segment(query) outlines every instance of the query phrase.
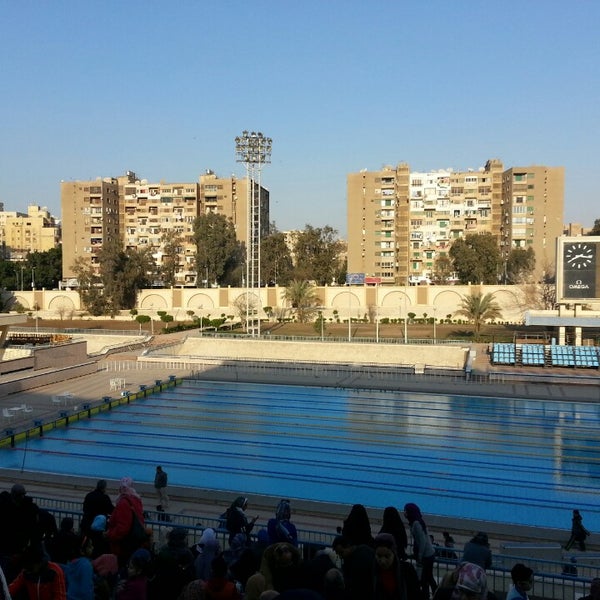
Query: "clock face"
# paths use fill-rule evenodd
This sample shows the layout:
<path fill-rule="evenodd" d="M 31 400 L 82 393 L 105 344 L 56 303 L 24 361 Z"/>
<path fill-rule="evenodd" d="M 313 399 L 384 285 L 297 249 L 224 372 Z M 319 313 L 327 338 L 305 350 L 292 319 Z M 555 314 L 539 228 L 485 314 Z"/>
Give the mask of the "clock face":
<path fill-rule="evenodd" d="M 588 267 L 592 264 L 594 257 L 594 249 L 591 244 L 583 243 L 575 243 L 573 244 L 565 245 L 565 265 L 567 269 L 583 269 Z"/>

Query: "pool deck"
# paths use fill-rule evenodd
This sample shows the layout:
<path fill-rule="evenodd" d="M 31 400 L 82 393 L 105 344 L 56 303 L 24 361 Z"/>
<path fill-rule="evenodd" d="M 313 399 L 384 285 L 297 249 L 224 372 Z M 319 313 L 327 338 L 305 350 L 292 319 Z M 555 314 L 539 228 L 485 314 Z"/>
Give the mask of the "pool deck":
<path fill-rule="evenodd" d="M 139 360 L 141 352 L 128 350 L 99 360 L 97 366 L 114 370 L 100 370 L 92 374 L 9 395 L 0 401 L 1 408 L 25 405 L 33 409 L 27 414 L 17 411 L 13 421 L 2 423 L 2 428 L 31 425 L 34 420 L 49 420 L 58 417 L 64 408 L 53 404 L 52 397 L 70 392 L 73 406 L 96 401 L 105 396 L 116 397 L 120 393 L 111 389 L 111 379 L 120 378 L 125 379 L 124 390 L 137 391 L 140 385 L 152 385 L 157 379 L 166 380 L 170 375 L 183 376 L 189 374 L 189 366 L 182 368 L 173 363 L 152 363 L 141 365 Z M 600 373 L 587 371 L 581 374 L 586 385 L 576 385 L 580 374 L 574 370 L 558 369 L 539 369 L 528 367 L 495 368 L 490 365 L 485 345 L 480 345 L 472 373 L 481 375 L 491 371 L 507 374 L 524 371 L 529 379 L 521 381 L 498 381 L 487 383 L 442 378 L 432 379 L 414 376 L 395 383 L 395 389 L 448 394 L 489 395 L 501 397 L 538 398 L 556 400 L 591 402 L 600 400 Z M 544 529 L 468 520 L 449 520 L 432 515 L 428 520 L 437 539 L 441 539 L 441 530 L 449 530 L 456 539 L 458 549 L 478 530 L 487 531 L 496 546 L 502 541 L 565 542 L 571 522 L 557 523 L 557 529 Z M 31 495 L 81 501 L 86 493 L 95 486 L 95 477 L 61 477 L 32 473 L 20 473 L 16 477 L 14 471 L 0 469 L 0 489 L 8 489 L 17 480 L 23 482 Z M 218 516 L 231 502 L 230 494 L 217 491 L 170 487 L 171 511 L 175 514 Z M 296 501 L 294 505 L 295 522 L 302 528 L 334 532 L 348 512 L 349 506 L 334 506 L 321 503 Z M 251 499 L 250 513 L 261 515 L 260 523 L 271 517 L 277 498 L 258 497 Z M 312 385 L 337 384 L 321 374 L 317 382 L 311 374 L 298 381 L 278 381 L 284 383 Z M 139 483 L 137 487 L 149 507 L 154 508 L 155 496 L 151 483 Z M 115 474 L 115 481 L 110 482 L 111 496 L 116 496 L 116 480 L 127 473 Z M 590 552 L 600 552 L 600 544 L 594 544 L 595 535 L 589 547 Z M 358 380 L 353 383 L 359 388 L 362 382 Z M 160 337 L 161 344 L 165 343 L 165 336 Z M 374 382 L 370 381 L 368 387 L 375 387 Z"/>

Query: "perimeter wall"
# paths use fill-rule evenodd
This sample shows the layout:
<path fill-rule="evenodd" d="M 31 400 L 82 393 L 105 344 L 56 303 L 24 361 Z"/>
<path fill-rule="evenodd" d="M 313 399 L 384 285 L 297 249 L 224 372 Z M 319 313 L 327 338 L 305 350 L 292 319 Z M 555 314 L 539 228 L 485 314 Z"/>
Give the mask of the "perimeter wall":
<path fill-rule="evenodd" d="M 326 319 L 338 319 L 346 322 L 349 316 L 353 319 L 364 318 L 372 314 L 380 318 L 401 319 L 409 313 L 415 313 L 417 318 L 434 317 L 438 323 L 441 319 L 454 317 L 463 297 L 472 293 L 493 294 L 502 311 L 501 322 L 522 323 L 525 310 L 532 307 L 527 303 L 528 290 L 521 286 L 497 286 L 471 285 L 439 286 L 428 285 L 424 286 L 333 286 L 317 287 L 316 292 Z M 242 298 L 245 305 L 245 288 L 174 288 L 141 290 L 138 297 L 137 308 L 140 314 L 156 315 L 157 311 L 166 311 L 179 321 L 189 319 L 189 312 L 193 310 L 194 316 L 218 318 L 222 315 L 236 315 L 234 304 Z M 59 319 L 80 315 L 84 311 L 78 292 L 74 290 L 42 290 L 12 292 L 14 297 L 28 312 L 34 312 L 41 317 Z M 271 307 L 274 318 L 290 316 L 283 298 L 284 287 L 268 287 L 250 292 L 257 308 Z M 125 313 L 122 317 L 131 320 L 131 315 Z M 262 316 L 266 319 L 268 315 L 263 312 Z"/>

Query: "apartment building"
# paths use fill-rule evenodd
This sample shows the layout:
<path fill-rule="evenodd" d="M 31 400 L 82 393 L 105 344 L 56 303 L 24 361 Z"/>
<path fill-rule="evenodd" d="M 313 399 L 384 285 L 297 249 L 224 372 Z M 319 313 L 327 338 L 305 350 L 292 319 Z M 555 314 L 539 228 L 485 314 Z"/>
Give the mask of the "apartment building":
<path fill-rule="evenodd" d="M 453 240 L 474 233 L 489 233 L 495 236 L 504 257 L 514 247 L 533 246 L 538 260 L 536 275 L 540 275 L 544 265 L 552 255 L 550 236 L 558 236 L 562 230 L 564 172 L 562 168 L 534 167 L 528 169 L 512 168 L 505 172 L 501 160 L 491 158 L 482 168 L 459 171 L 448 169 L 426 172 L 411 172 L 406 163 L 372 172 L 366 170 L 348 175 L 347 187 L 348 249 L 348 273 L 363 273 L 385 284 L 407 285 L 429 282 L 434 272 L 436 259 L 448 253 Z M 513 206 L 521 203 L 521 187 L 511 182 L 520 177 L 531 172 L 539 185 L 530 188 L 530 198 L 524 200 L 530 208 L 531 226 L 522 233 L 520 218 L 512 220 Z M 557 231 L 555 222 L 560 224 Z"/>
<path fill-rule="evenodd" d="M 61 182 L 62 240 L 63 251 L 62 258 L 64 279 L 75 278 L 73 267 L 76 261 L 81 257 L 98 272 L 98 254 L 106 241 L 119 236 L 119 182 L 117 178 L 108 177 L 87 181 L 79 181 Z"/>
<path fill-rule="evenodd" d="M 72 267 L 78 257 L 83 256 L 93 266 L 98 267 L 97 253 L 111 236 L 118 236 L 125 249 L 150 248 L 159 271 L 163 263 L 165 245 L 176 241 L 179 258 L 176 275 L 176 285 L 196 285 L 194 223 L 199 215 L 212 212 L 222 214 L 234 223 L 238 240 L 245 243 L 247 239 L 247 201 L 248 183 L 246 179 L 218 178 L 211 170 L 200 177 L 198 182 L 154 183 L 141 179 L 131 170 L 123 176 L 92 181 L 62 182 L 61 197 L 63 216 L 63 277 L 67 279 L 75 276 Z M 263 188 L 254 183 L 255 191 L 261 202 L 261 215 L 267 232 L 269 219 L 269 192 Z"/>
<path fill-rule="evenodd" d="M 547 273 L 553 275 L 555 267 L 556 238 L 563 234 L 564 192 L 564 167 L 530 166 L 526 167 L 511 167 L 502 174 L 502 186 L 503 206 L 501 232 L 503 257 L 506 257 L 511 248 L 533 248 L 536 258 L 536 274 L 540 277 Z"/>
<path fill-rule="evenodd" d="M 347 180 L 348 258 L 348 273 L 363 273 L 367 276 L 380 278 L 383 284 L 407 283 L 409 275 L 409 216 L 410 212 L 409 195 L 410 173 L 408 164 L 402 163 L 395 167 L 385 166 L 380 171 L 370 172 L 365 169 L 357 173 L 349 174 Z"/>
<path fill-rule="evenodd" d="M 46 207 L 42 207 L 35 205 L 29 205 L 26 214 L 20 212 L 0 210 L 0 242 L 2 249 L 2 256 L 6 259 L 16 261 L 24 261 L 29 253 L 38 251 L 42 252 L 57 247 L 60 242 L 60 227 L 55 218 Z"/>
<path fill-rule="evenodd" d="M 259 185 L 256 181 L 252 182 L 252 187 L 249 191 L 248 178 L 239 179 L 234 176 L 226 178 L 218 177 L 212 170 L 207 170 L 205 174 L 199 177 L 201 206 L 201 212 L 222 214 L 232 221 L 235 228 L 237 240 L 247 245 L 252 224 L 248 218 L 248 193 L 254 194 L 255 203 L 260 213 L 260 224 L 261 228 L 260 237 L 268 236 L 270 213 L 270 195 L 267 189 Z"/>

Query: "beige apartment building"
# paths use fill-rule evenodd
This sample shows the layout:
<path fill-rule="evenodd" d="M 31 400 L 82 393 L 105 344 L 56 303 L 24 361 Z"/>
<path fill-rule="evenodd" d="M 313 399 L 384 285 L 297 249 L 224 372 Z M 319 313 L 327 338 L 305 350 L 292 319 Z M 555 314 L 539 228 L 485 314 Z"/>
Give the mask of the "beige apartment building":
<path fill-rule="evenodd" d="M 502 188 L 503 206 L 501 230 L 503 257 L 505 258 L 512 248 L 533 248 L 536 259 L 536 276 L 553 275 L 555 268 L 556 238 L 563 235 L 564 191 L 564 167 L 527 166 L 529 167 L 511 167 L 502 174 Z"/>
<path fill-rule="evenodd" d="M 24 261 L 30 252 L 44 252 L 57 247 L 60 241 L 60 227 L 47 208 L 34 205 L 29 205 L 26 214 L 20 212 L 0 210 L 0 242 L 2 249 L 2 256 L 6 259 L 16 261 Z"/>
<path fill-rule="evenodd" d="M 98 270 L 98 254 L 107 240 L 119 236 L 119 182 L 117 178 L 108 177 L 89 181 L 79 181 L 61 182 L 62 242 L 62 255 L 63 279 L 68 280 L 75 277 L 73 267 L 76 261 L 81 258 Z"/>
<path fill-rule="evenodd" d="M 372 172 L 365 170 L 347 175 L 348 272 L 361 274 L 383 284 L 409 285 L 429 282 L 434 272 L 436 259 L 447 254 L 454 240 L 473 233 L 490 233 L 497 239 L 502 255 L 506 257 L 511 248 L 532 246 L 537 254 L 536 275 L 540 277 L 553 254 L 553 239 L 561 234 L 564 196 L 564 169 L 544 167 L 514 168 L 505 171 L 501 160 L 491 159 L 481 168 L 457 172 L 449 169 L 426 172 L 411 172 L 406 163 Z M 521 180 L 523 174 L 531 176 L 527 194 L 522 195 Z M 525 225 L 521 221 L 523 201 L 525 208 Z"/>
<path fill-rule="evenodd" d="M 139 177 L 130 170 L 124 176 L 85 182 L 81 181 L 61 183 L 61 197 L 63 216 L 63 279 L 74 278 L 73 265 L 78 257 L 83 256 L 93 265 L 98 265 L 97 254 L 110 236 L 118 235 L 125 249 L 150 248 L 159 271 L 163 262 L 165 243 L 178 240 L 179 261 L 176 274 L 176 285 L 196 285 L 194 223 L 197 216 L 208 213 L 222 214 L 233 222 L 238 240 L 245 243 L 248 237 L 247 208 L 248 183 L 246 179 L 219 178 L 211 170 L 200 176 L 198 182 L 167 183 L 163 181 L 153 183 Z M 269 214 L 269 191 L 260 187 L 261 215 L 265 234 L 268 230 Z M 254 182 L 255 192 L 258 198 L 259 186 Z"/>

